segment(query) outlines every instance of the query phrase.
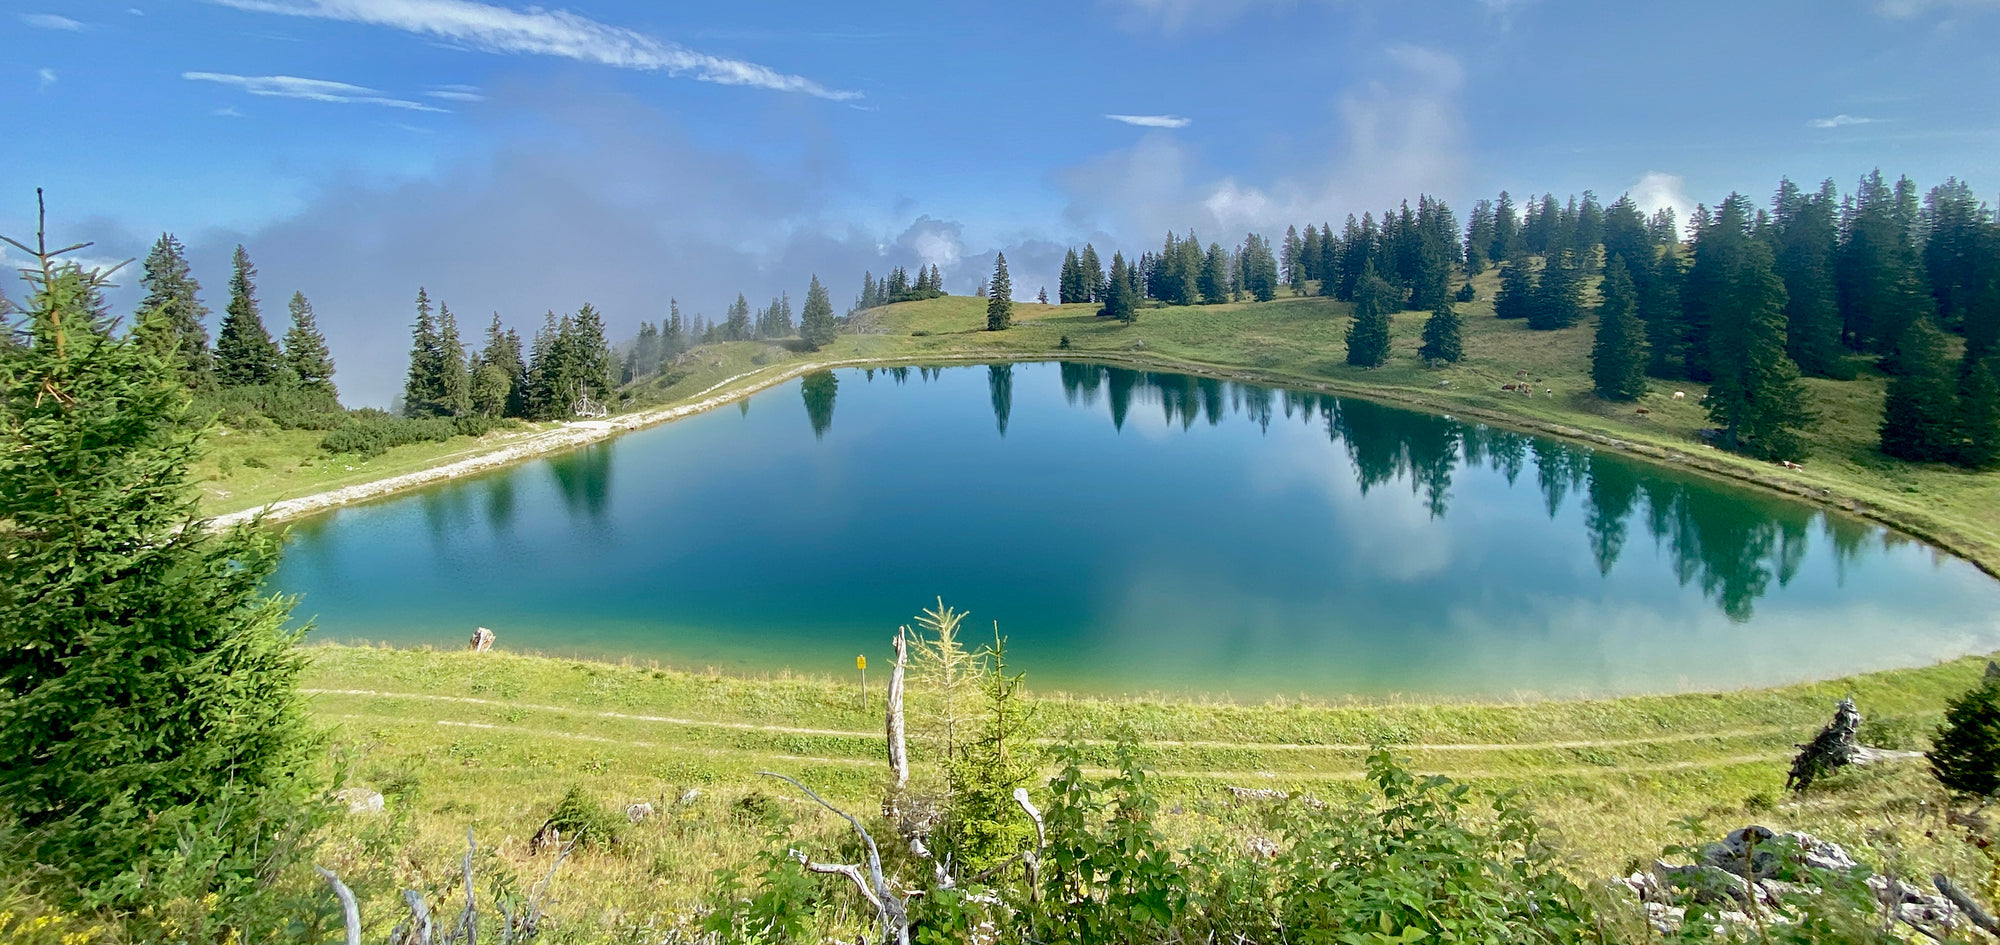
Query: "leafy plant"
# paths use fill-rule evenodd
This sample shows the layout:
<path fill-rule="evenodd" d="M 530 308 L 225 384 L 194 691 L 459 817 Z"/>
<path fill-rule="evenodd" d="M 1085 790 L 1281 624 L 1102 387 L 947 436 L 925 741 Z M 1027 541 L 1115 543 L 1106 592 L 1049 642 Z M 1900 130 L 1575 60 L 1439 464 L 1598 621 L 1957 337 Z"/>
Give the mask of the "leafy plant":
<path fill-rule="evenodd" d="M 1989 798 L 2000 792 L 2000 678 L 1989 674 L 1977 687 L 1948 702 L 1944 720 L 1927 755 L 1934 777 L 1949 790 L 1980 798 Z"/>

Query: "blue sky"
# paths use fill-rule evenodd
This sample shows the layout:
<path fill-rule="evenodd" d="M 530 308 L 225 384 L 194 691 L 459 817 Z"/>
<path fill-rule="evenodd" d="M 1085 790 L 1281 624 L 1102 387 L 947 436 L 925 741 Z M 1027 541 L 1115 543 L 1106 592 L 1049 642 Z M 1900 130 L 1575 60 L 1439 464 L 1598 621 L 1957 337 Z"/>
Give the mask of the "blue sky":
<path fill-rule="evenodd" d="M 1168 227 L 1226 241 L 1437 193 L 1461 211 L 1496 191 L 1633 193 L 1646 204 L 1714 202 L 1733 189 L 1767 196 L 1780 176 L 1850 183 L 1875 165 L 1930 185 L 1955 174 L 1986 194 L 2000 192 L 2000 0 L 1801 0 L 1630 4 L 1555 0 L 1088 0 L 983 5 L 929 2 L 668 4 L 605 0 L 536 8 L 470 0 L 5 0 L 0 34 L 11 54 L 0 72 L 12 138 L 0 154 L 0 233 L 30 231 L 34 186 L 47 187 L 58 235 L 98 241 L 98 259 L 138 255 L 165 229 L 191 244 L 211 308 L 220 310 L 229 248 L 243 241 L 260 267 L 269 323 L 295 288 L 315 300 L 352 402 L 384 403 L 397 386 L 413 294 L 420 283 L 477 325 L 494 313 L 529 330 L 544 312 L 595 302 L 622 336 L 677 297 L 685 310 L 717 315 L 739 290 L 758 303 L 819 273 L 844 307 L 865 268 L 938 262 L 954 291 L 968 291 L 1005 249 L 1022 298 L 1054 280 L 1064 245 L 1085 240 L 1132 251 L 1156 244 Z"/>

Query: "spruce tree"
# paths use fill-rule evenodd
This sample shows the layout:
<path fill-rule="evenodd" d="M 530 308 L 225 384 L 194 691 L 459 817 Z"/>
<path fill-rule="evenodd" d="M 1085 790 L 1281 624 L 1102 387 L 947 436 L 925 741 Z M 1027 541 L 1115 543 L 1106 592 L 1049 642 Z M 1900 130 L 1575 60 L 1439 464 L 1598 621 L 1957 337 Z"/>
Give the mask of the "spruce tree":
<path fill-rule="evenodd" d="M 238 244 L 233 255 L 229 300 L 217 340 L 215 353 L 217 381 L 225 387 L 268 384 L 279 380 L 283 364 L 277 348 L 261 320 L 254 282 L 256 271 L 250 262 L 244 247 Z"/>
<path fill-rule="evenodd" d="M 416 301 L 418 319 L 413 327 L 412 346 L 403 397 L 405 416 L 415 418 L 438 415 L 444 398 L 442 374 L 442 350 L 427 291 L 420 286 Z"/>
<path fill-rule="evenodd" d="M 301 292 L 295 292 L 288 305 L 291 324 L 283 340 L 283 356 L 292 376 L 302 388 L 323 393 L 337 399 L 337 391 L 332 380 L 334 366 L 325 337 L 318 329 L 310 303 Z"/>
<path fill-rule="evenodd" d="M 1526 256 L 1516 256 L 1506 261 L 1500 277 L 1500 288 L 1494 299 L 1494 316 L 1500 319 L 1526 319 L 1535 309 L 1536 286 Z"/>
<path fill-rule="evenodd" d="M 1815 420 L 1796 366 L 1785 353 L 1784 287 L 1774 270 L 1774 261 L 1767 243 L 1746 239 L 1739 266 L 1727 276 L 1708 311 L 1712 335 L 1709 363 L 1713 378 L 1705 403 L 1710 418 L 1722 428 L 1724 445 L 1770 459 L 1800 459 L 1807 450 L 1797 431 Z"/>
<path fill-rule="evenodd" d="M 1120 252 L 1114 252 L 1109 281 L 1107 296 L 1100 315 L 1116 318 L 1128 325 L 1136 319 L 1137 294 L 1133 284 L 1132 272 Z"/>
<path fill-rule="evenodd" d="M 134 330 L 156 353 L 173 365 L 189 389 L 199 391 L 215 387 L 213 358 L 204 321 L 209 311 L 198 301 L 199 283 L 192 277 L 184 246 L 170 233 L 163 233 L 143 262 L 140 283 L 145 292 L 134 321 Z M 155 319 L 146 316 L 156 312 L 164 317 Z"/>
<path fill-rule="evenodd" d="M 465 350 L 453 315 L 447 306 L 440 304 L 438 319 L 438 357 L 435 363 L 439 396 L 437 410 L 439 415 L 452 417 L 469 416 L 472 412 L 469 372 Z"/>
<path fill-rule="evenodd" d="M 1071 247 L 1067 252 L 1060 272 L 1058 297 L 1061 303 L 1069 304 L 1087 301 L 1087 291 L 1084 286 L 1080 260 L 1075 248 Z"/>
<path fill-rule="evenodd" d="M 816 350 L 832 342 L 836 335 L 836 325 L 829 296 L 815 274 L 812 278 L 800 318 L 799 337 L 810 350 Z"/>
<path fill-rule="evenodd" d="M 612 357 L 601 316 L 590 303 L 585 303 L 580 308 L 572 322 L 573 332 L 572 352 L 580 395 L 607 402 L 616 388 Z"/>
<path fill-rule="evenodd" d="M 744 296 L 740 292 L 736 301 L 729 306 L 723 328 L 724 340 L 731 341 L 749 340 L 752 336 L 750 317 L 750 309 Z"/>
<path fill-rule="evenodd" d="M 1197 287 L 1201 296 L 1201 303 L 1206 305 L 1219 304 L 1231 301 L 1229 267 L 1226 255 L 1218 243 L 1211 243 L 1205 254 Z"/>
<path fill-rule="evenodd" d="M 1102 302 L 1106 280 L 1103 265 L 1093 244 L 1087 243 L 1079 258 L 1079 276 L 1082 295 L 1077 301 L 1084 302 Z"/>
<path fill-rule="evenodd" d="M 1564 251 L 1550 255 L 1537 284 L 1527 318 L 1529 328 L 1536 330 L 1559 330 L 1574 326 L 1582 317 L 1582 291 L 1581 276 L 1575 254 Z"/>
<path fill-rule="evenodd" d="M 1358 367 L 1378 367 L 1387 362 L 1389 354 L 1392 311 L 1398 307 L 1397 290 L 1376 274 L 1371 263 L 1357 282 L 1353 304 L 1353 318 L 1346 335 L 1346 363 Z"/>
<path fill-rule="evenodd" d="M 1258 234 L 1248 234 L 1239 257 L 1240 281 L 1244 291 L 1257 301 L 1272 301 L 1279 283 L 1278 263 L 1268 241 Z"/>
<path fill-rule="evenodd" d="M 1955 429 L 1959 415 L 1958 391 L 1945 350 L 1946 340 L 1926 316 L 1907 329 L 1898 350 L 1903 370 L 1889 381 L 1880 431 L 1880 448 L 1885 454 L 1907 460 L 1923 462 L 1948 461 L 1956 455 Z"/>
<path fill-rule="evenodd" d="M 1429 362 L 1456 363 L 1462 359 L 1462 320 L 1449 299 L 1443 299 L 1438 302 L 1431 316 L 1427 319 L 1423 331 L 1423 342 L 1418 353 L 1420 358 Z"/>
<path fill-rule="evenodd" d="M 1933 746 L 1926 754 L 1932 773 L 1943 786 L 1955 792 L 1981 799 L 1991 798 L 2000 791 L 2000 676 L 1996 676 L 1989 665 L 1988 673 L 1975 688 L 1947 702 L 1944 719 L 1933 740 Z"/>
<path fill-rule="evenodd" d="M 1796 195 L 1780 222 L 1778 267 L 1787 289 L 1788 352 L 1804 374 L 1820 377 L 1835 377 L 1839 370 L 1841 325 L 1834 265 L 1838 239 L 1832 182 L 1827 180 L 1818 196 Z"/>
<path fill-rule="evenodd" d="M 1597 395 L 1605 400 L 1634 401 L 1645 392 L 1645 372 L 1646 358 L 1644 326 L 1636 316 L 1637 305 L 1636 294 L 1624 258 L 1621 254 L 1610 259 L 1601 288 L 1602 302 L 1597 311 L 1599 321 L 1592 352 L 1592 377 Z"/>
<path fill-rule="evenodd" d="M 191 411 L 179 360 L 159 357 L 142 338 L 115 336 L 98 294 L 102 278 L 44 255 L 24 309 L 30 338 L 0 361 L 0 564 L 0 821 L 8 825 L 0 853 L 63 905 L 86 909 L 200 901 L 213 891 L 223 908 L 255 889 L 293 847 L 277 835 L 309 802 L 310 732 L 296 684 L 303 665 L 286 600 L 262 590 L 278 564 L 282 537 L 253 523 L 218 530 L 201 520 L 189 467 L 201 457 L 202 424 Z M 155 306 L 140 317 L 146 332 L 172 332 L 174 313 Z"/>
<path fill-rule="evenodd" d="M 996 265 L 989 287 L 989 294 L 987 308 L 987 330 L 992 331 L 1006 330 L 1012 323 L 1011 285 L 1004 254 L 996 254 Z"/>
<path fill-rule="evenodd" d="M 1969 349 L 1960 366 L 1958 384 L 1959 410 L 1955 432 L 1957 441 L 1953 462 L 1974 469 L 1990 469 L 2000 464 L 2000 353 L 1978 357 Z"/>

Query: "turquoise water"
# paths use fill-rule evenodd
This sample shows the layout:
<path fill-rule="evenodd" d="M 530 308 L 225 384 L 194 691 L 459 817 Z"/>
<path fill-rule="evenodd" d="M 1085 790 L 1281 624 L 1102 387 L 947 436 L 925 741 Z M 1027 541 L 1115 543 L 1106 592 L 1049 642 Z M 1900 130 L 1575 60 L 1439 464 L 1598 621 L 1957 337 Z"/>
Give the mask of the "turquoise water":
<path fill-rule="evenodd" d="M 1489 696 L 1602 694 L 1768 684 L 2000 650 L 2000 586 L 1967 564 L 1876 527 L 1756 492 L 1587 449 L 1361 401 L 1174 375 L 1048 364 L 830 372 L 768 390 L 744 402 L 568 454 L 325 515 L 296 527 L 277 581 L 325 638 L 459 647 L 477 624 L 495 629 L 503 647 L 603 657 L 631 656 L 689 668 L 853 675 L 857 653 L 883 666 L 892 629 L 941 595 L 988 635 L 996 619 L 1031 687 L 1097 693 Z"/>

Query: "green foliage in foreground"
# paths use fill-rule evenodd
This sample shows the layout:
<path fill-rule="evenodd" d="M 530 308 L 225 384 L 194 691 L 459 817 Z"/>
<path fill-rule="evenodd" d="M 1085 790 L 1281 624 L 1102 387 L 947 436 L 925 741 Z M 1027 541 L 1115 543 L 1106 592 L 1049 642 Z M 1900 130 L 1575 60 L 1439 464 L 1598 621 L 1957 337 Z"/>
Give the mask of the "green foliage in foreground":
<path fill-rule="evenodd" d="M 2000 793 L 2000 678 L 1989 674 L 1981 684 L 1948 703 L 1944 720 L 1927 755 L 1934 776 L 1948 789 L 1978 798 L 1990 798 Z"/>
<path fill-rule="evenodd" d="M 329 432 L 319 445 L 327 453 L 355 453 L 366 457 L 380 454 L 394 447 L 423 442 L 443 442 L 455 436 L 477 437 L 496 429 L 511 425 L 510 421 L 474 415 L 454 417 L 399 418 L 380 411 L 355 410 L 346 424 Z"/>
<path fill-rule="evenodd" d="M 140 337 L 118 337 L 102 311 L 97 274 L 50 262 L 29 280 L 28 343 L 0 356 L 0 856 L 53 902 L 96 908 L 200 900 L 213 891 L 228 909 L 256 899 L 292 848 L 276 840 L 312 820 L 306 759 L 312 740 L 295 686 L 304 661 L 285 625 L 291 604 L 260 591 L 277 564 L 279 538 L 249 525 L 218 533 L 202 526 L 185 477 L 199 450 L 199 434 L 177 366 Z"/>

